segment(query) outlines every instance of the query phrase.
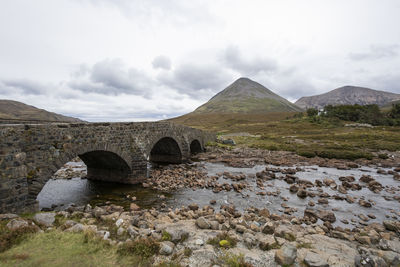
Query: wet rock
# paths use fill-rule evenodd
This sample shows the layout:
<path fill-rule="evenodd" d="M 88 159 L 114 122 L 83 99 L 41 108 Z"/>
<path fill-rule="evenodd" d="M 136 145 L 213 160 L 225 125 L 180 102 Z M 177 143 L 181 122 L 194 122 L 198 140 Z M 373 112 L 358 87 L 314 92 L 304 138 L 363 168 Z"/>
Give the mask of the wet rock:
<path fill-rule="evenodd" d="M 307 266 L 312 267 L 329 267 L 329 265 L 327 261 L 324 259 L 320 257 L 322 256 L 318 254 L 310 251 L 309 250 L 306 254 L 306 255 L 304 258 L 304 262 Z"/>
<path fill-rule="evenodd" d="M 139 211 L 140 209 L 140 208 L 137 204 L 133 203 L 130 203 L 130 210 L 133 211 Z"/>
<path fill-rule="evenodd" d="M 372 205 L 371 203 L 366 201 L 362 199 L 360 199 L 358 203 L 360 204 L 358 205 L 369 208 L 373 206 Z"/>
<path fill-rule="evenodd" d="M 55 213 L 38 213 L 34 215 L 33 220 L 38 224 L 43 225 L 47 227 L 52 227 L 55 220 Z"/>
<path fill-rule="evenodd" d="M 368 183 L 374 180 L 370 175 L 362 175 L 359 180 L 361 182 Z"/>
<path fill-rule="evenodd" d="M 320 198 L 319 200 L 318 198 L 318 204 L 328 204 L 328 199 L 324 198 Z"/>
<path fill-rule="evenodd" d="M 287 243 L 288 244 L 285 244 L 279 249 L 275 252 L 275 260 L 278 264 L 285 265 L 289 265 L 293 264 L 297 256 L 297 251 L 296 247 L 292 245 Z"/>
<path fill-rule="evenodd" d="M 199 217 L 196 221 L 196 225 L 201 229 L 210 229 L 211 227 L 211 225 L 208 220 L 203 217 Z"/>
<path fill-rule="evenodd" d="M 289 189 L 291 193 L 297 193 L 297 192 L 299 189 L 298 185 L 294 184 L 292 185 L 291 185 Z"/>
<path fill-rule="evenodd" d="M 195 211 L 199 209 L 199 206 L 198 205 L 193 203 L 193 204 L 188 205 L 188 208 L 191 210 Z"/>
<path fill-rule="evenodd" d="M 333 179 L 329 178 L 325 178 L 324 180 L 323 178 L 323 183 L 327 186 L 332 186 L 330 185 L 335 184 L 335 181 Z"/>
<path fill-rule="evenodd" d="M 307 191 L 304 189 L 299 189 L 297 193 L 297 196 L 300 198 L 306 198 L 307 196 Z"/>
<path fill-rule="evenodd" d="M 334 223 L 336 220 L 335 214 L 331 211 L 321 210 L 318 214 L 318 218 L 319 218 L 323 221 L 327 221 L 331 223 Z"/>

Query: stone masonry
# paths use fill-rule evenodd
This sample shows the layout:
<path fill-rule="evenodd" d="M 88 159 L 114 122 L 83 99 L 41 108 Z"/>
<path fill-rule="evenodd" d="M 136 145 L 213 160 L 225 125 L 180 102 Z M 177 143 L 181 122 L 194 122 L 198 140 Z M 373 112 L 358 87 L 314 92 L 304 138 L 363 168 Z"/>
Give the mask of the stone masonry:
<path fill-rule="evenodd" d="M 86 163 L 88 171 L 88 179 L 94 179 L 113 182 L 126 183 L 137 183 L 146 178 L 148 161 L 159 162 L 178 163 L 189 159 L 191 153 L 197 153 L 204 149 L 205 143 L 216 140 L 214 134 L 196 129 L 167 122 L 145 122 L 141 123 L 63 123 L 12 125 L 0 125 L 0 213 L 33 211 L 37 209 L 37 195 L 51 176 L 55 172 L 67 162 L 78 156 Z"/>

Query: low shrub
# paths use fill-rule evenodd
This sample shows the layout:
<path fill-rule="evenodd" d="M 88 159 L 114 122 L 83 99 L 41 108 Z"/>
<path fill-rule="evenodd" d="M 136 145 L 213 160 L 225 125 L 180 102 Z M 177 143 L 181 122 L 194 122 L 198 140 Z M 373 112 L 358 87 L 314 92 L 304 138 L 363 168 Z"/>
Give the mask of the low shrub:
<path fill-rule="evenodd" d="M 19 228 L 14 230 L 10 230 L 3 225 L 0 229 L 0 252 L 6 251 L 7 250 L 13 246 L 18 244 L 27 238 L 31 235 L 35 233 L 40 229 L 36 226 L 31 225 Z"/>
<path fill-rule="evenodd" d="M 207 243 L 214 246 L 215 247 L 220 248 L 218 247 L 231 248 L 236 247 L 237 241 L 236 239 L 231 237 L 227 232 L 224 232 L 217 235 L 217 236 L 208 240 Z M 221 241 L 225 241 L 222 243 L 225 245 L 221 246 Z"/>
<path fill-rule="evenodd" d="M 219 261 L 223 263 L 224 266 L 233 267 L 252 267 L 253 265 L 249 263 L 245 262 L 243 254 L 237 255 L 231 253 L 227 253 L 219 257 Z"/>
<path fill-rule="evenodd" d="M 140 256 L 146 259 L 151 257 L 157 253 L 158 253 L 159 249 L 159 244 L 154 240 L 150 238 L 143 238 L 133 241 L 128 241 L 119 247 L 118 252 L 121 255 L 135 255 Z"/>

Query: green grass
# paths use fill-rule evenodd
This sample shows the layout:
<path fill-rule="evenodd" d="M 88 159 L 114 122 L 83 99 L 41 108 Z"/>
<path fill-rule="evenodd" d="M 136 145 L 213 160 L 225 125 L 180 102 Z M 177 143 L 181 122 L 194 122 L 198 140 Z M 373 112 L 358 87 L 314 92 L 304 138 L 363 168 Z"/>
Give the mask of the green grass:
<path fill-rule="evenodd" d="M 116 248 L 112 247 L 104 242 L 96 239 L 87 234 L 68 233 L 55 230 L 34 235 L 8 250 L 0 254 L 0 261 L 2 266 L 115 266 L 130 266 L 138 260 L 133 257 L 120 257 Z"/>
<path fill-rule="evenodd" d="M 299 116 L 294 113 L 245 114 L 190 114 L 173 119 L 174 122 L 202 129 L 225 134 L 244 132 L 251 134 L 251 136 L 232 136 L 238 146 L 245 146 L 269 150 L 274 150 L 291 151 L 303 156 L 310 157 L 318 156 L 326 158 L 334 158 L 354 160 L 354 159 L 363 158 L 371 159 L 374 155 L 373 153 L 379 153 L 383 150 L 392 151 L 400 151 L 400 127 L 390 126 L 379 126 L 372 128 L 361 128 L 345 127 L 346 122 L 335 119 L 323 118 L 316 117 L 317 119 Z"/>
<path fill-rule="evenodd" d="M 13 246 L 17 245 L 23 241 L 28 238 L 39 230 L 37 227 L 29 225 L 30 226 L 23 227 L 13 230 L 9 230 L 6 226 L 7 221 L 2 221 L 4 222 L 0 222 L 0 252 L 1 252 L 5 251 Z"/>

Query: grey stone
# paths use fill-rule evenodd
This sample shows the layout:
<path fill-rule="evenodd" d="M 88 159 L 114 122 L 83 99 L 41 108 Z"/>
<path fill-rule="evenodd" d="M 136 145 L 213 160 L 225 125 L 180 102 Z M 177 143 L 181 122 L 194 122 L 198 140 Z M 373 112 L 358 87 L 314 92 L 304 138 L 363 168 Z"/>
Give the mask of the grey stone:
<path fill-rule="evenodd" d="M 15 230 L 23 227 L 27 227 L 29 225 L 28 222 L 22 219 L 12 219 L 11 221 L 7 223 L 6 227 L 11 230 Z"/>
<path fill-rule="evenodd" d="M 159 254 L 162 255 L 168 255 L 172 254 L 174 247 L 174 243 L 173 243 L 169 241 L 165 241 L 160 243 L 160 247 Z"/>
<path fill-rule="evenodd" d="M 210 229 L 211 227 L 211 225 L 208 220 L 203 217 L 199 217 L 196 221 L 196 225 L 201 229 Z"/>
<path fill-rule="evenodd" d="M 297 248 L 294 246 L 288 243 L 286 243 L 279 249 L 275 252 L 275 260 L 278 264 L 285 265 L 289 265 L 293 264 L 297 256 Z"/>
<path fill-rule="evenodd" d="M 52 213 L 38 213 L 34 215 L 33 220 L 38 224 L 43 225 L 47 227 L 52 227 L 55 220 L 55 213 L 51 212 Z"/>
<path fill-rule="evenodd" d="M 79 223 L 76 224 L 69 228 L 64 231 L 69 232 L 77 233 L 85 231 L 83 230 L 85 229 L 83 224 Z"/>
<path fill-rule="evenodd" d="M 319 254 L 309 251 L 306 255 L 304 259 L 304 262 L 307 266 L 312 267 L 329 267 L 329 265 L 326 261 L 326 260 L 322 258 Z"/>

